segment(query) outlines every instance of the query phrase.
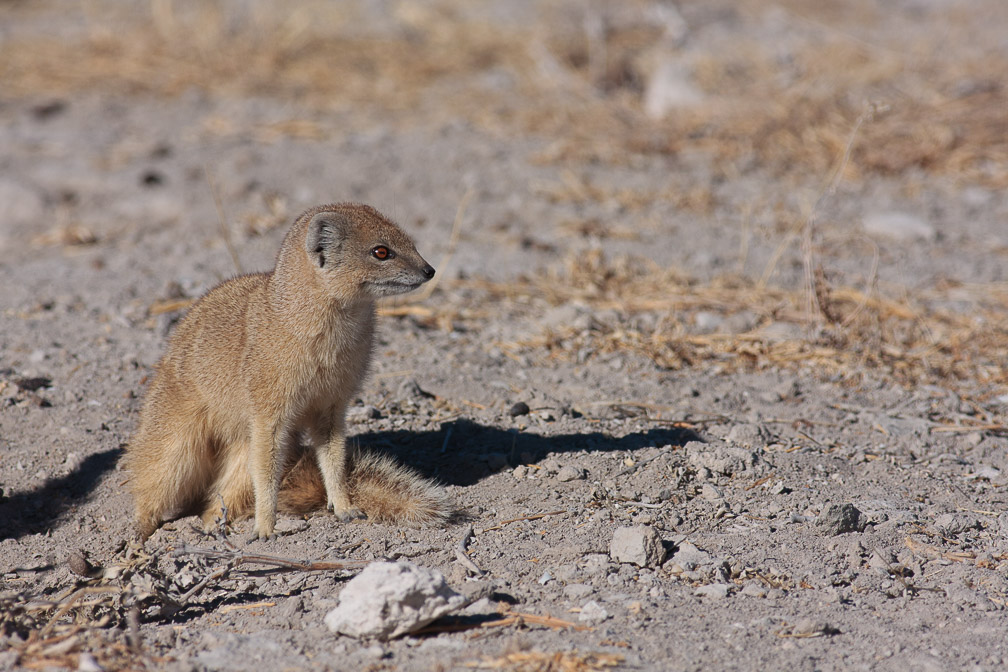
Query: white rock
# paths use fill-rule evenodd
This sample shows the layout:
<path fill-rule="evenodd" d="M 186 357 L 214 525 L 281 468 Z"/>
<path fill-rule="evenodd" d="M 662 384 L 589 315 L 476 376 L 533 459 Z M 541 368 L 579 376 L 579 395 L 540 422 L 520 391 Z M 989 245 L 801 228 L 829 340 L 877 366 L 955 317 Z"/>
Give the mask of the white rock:
<path fill-rule="evenodd" d="M 405 562 L 377 562 L 369 565 L 348 583 L 340 594 L 340 604 L 325 616 L 325 622 L 330 630 L 358 638 L 391 639 L 419 629 L 438 618 L 465 606 L 466 598 L 452 590 L 439 572 Z"/>
<path fill-rule="evenodd" d="M 593 600 L 586 603 L 581 607 L 578 619 L 579 621 L 591 623 L 598 623 L 604 621 L 609 615 L 606 609 Z"/>
<path fill-rule="evenodd" d="M 641 567 L 654 567 L 659 565 L 664 561 L 666 554 L 659 535 L 653 528 L 641 525 L 632 527 L 621 527 L 616 529 L 610 544 L 610 556 L 614 561 L 622 563 L 631 563 Z"/>
<path fill-rule="evenodd" d="M 80 654 L 78 662 L 78 672 L 104 672 L 104 668 L 102 668 L 93 655 L 87 652 L 85 652 Z"/>
<path fill-rule="evenodd" d="M 863 220 L 863 228 L 867 234 L 882 236 L 901 241 L 921 240 L 932 241 L 936 239 L 937 232 L 934 226 L 920 217 L 899 211 L 886 211 L 867 214 Z"/>
<path fill-rule="evenodd" d="M 704 100 L 704 94 L 691 80 L 689 74 L 683 66 L 670 59 L 666 59 L 658 63 L 648 79 L 643 102 L 645 113 L 653 119 L 660 120 L 673 110 L 696 106 Z"/>

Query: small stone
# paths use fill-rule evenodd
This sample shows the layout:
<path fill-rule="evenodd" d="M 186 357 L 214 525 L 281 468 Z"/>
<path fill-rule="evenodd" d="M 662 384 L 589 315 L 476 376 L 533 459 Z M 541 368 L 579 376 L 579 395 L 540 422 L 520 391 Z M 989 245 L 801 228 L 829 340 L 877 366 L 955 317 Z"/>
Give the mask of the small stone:
<path fill-rule="evenodd" d="M 710 554 L 698 548 L 692 543 L 684 540 L 678 547 L 671 560 L 682 567 L 686 571 L 692 571 L 701 565 L 709 564 L 713 561 Z"/>
<path fill-rule="evenodd" d="M 547 569 L 543 574 L 538 581 L 539 584 L 544 586 L 554 579 L 552 575 Z"/>
<path fill-rule="evenodd" d="M 562 466 L 557 473 L 557 479 L 562 482 L 567 482 L 577 480 L 583 480 L 585 477 L 585 472 L 583 469 L 570 465 Z"/>
<path fill-rule="evenodd" d="M 522 464 L 515 467 L 512 473 L 513 477 L 517 480 L 522 480 L 526 478 L 528 473 L 528 467 Z"/>
<path fill-rule="evenodd" d="M 829 634 L 833 634 L 836 630 L 824 622 L 809 618 L 805 618 L 797 622 L 790 631 L 794 635 L 811 636 Z"/>
<path fill-rule="evenodd" d="M 432 398 L 436 395 L 434 395 L 422 389 L 415 379 L 408 379 L 403 381 L 399 388 L 399 398 L 404 399 L 413 399 Z"/>
<path fill-rule="evenodd" d="M 713 599 L 723 599 L 728 596 L 730 587 L 726 584 L 717 583 L 719 584 L 709 584 L 700 586 L 695 589 L 694 594 L 698 596 Z"/>
<path fill-rule="evenodd" d="M 584 564 L 585 573 L 590 576 L 594 576 L 608 573 L 610 565 L 610 558 L 608 555 L 599 553 L 592 553 L 584 556 L 583 560 Z"/>
<path fill-rule="evenodd" d="M 740 592 L 740 594 L 751 597 L 762 598 L 766 596 L 767 592 L 764 588 L 757 583 L 752 582 L 746 584 Z"/>
<path fill-rule="evenodd" d="M 621 527 L 616 529 L 610 544 L 610 556 L 614 561 L 622 563 L 631 563 L 641 567 L 654 567 L 659 565 L 665 560 L 666 554 L 659 535 L 652 527 L 640 525 L 632 527 Z"/>
<path fill-rule="evenodd" d="M 588 596 L 594 591 L 593 586 L 582 583 L 570 583 L 563 588 L 563 593 L 566 598 L 572 600 L 578 600 Z"/>
<path fill-rule="evenodd" d="M 530 412 L 530 407 L 524 402 L 517 402 L 511 406 L 508 412 L 509 416 L 516 417 L 526 415 Z"/>
<path fill-rule="evenodd" d="M 724 495 L 720 488 L 710 483 L 704 483 L 701 488 L 701 497 L 706 500 L 713 502 L 723 501 Z"/>
<path fill-rule="evenodd" d="M 103 672 L 105 671 L 91 653 L 87 652 L 79 654 L 77 672 Z"/>
<path fill-rule="evenodd" d="M 865 216 L 863 222 L 863 229 L 870 235 L 882 236 L 901 241 L 923 240 L 932 241 L 937 238 L 937 231 L 935 227 L 924 219 L 908 213 L 896 211 L 870 213 Z"/>
<path fill-rule="evenodd" d="M 980 521 L 977 517 L 971 514 L 959 514 L 947 513 L 938 516 L 935 520 L 934 527 L 942 534 L 949 537 L 953 537 L 971 529 L 979 528 L 981 526 Z"/>
<path fill-rule="evenodd" d="M 95 570 L 94 566 L 90 563 L 85 552 L 81 549 L 70 554 L 67 560 L 68 567 L 78 576 L 86 578 L 91 578 L 92 574 Z"/>
<path fill-rule="evenodd" d="M 726 438 L 727 443 L 749 448 L 752 447 L 763 446 L 766 442 L 766 432 L 760 425 L 744 423 L 733 425 Z"/>
<path fill-rule="evenodd" d="M 376 562 L 369 565 L 359 574 L 348 582 L 339 595 L 339 605 L 325 616 L 325 622 L 331 631 L 363 639 L 373 638 L 385 640 L 400 636 L 421 628 L 436 619 L 463 607 L 467 599 L 450 588 L 439 572 L 401 561 L 397 562 Z"/>
<path fill-rule="evenodd" d="M 646 113 L 651 119 L 660 120 L 673 110 L 693 107 L 704 101 L 704 94 L 691 79 L 691 75 L 683 65 L 667 58 L 659 63 L 649 77 L 645 88 L 644 107 Z"/>
<path fill-rule="evenodd" d="M 281 518 L 276 522 L 275 529 L 275 533 L 279 536 L 287 536 L 305 531 L 309 528 L 308 522 L 300 518 Z"/>
<path fill-rule="evenodd" d="M 860 532 L 864 530 L 868 522 L 866 516 L 852 504 L 846 503 L 841 505 L 831 504 L 824 509 L 817 519 L 816 523 L 822 530 L 823 534 L 830 535 L 836 535 L 855 531 Z"/>
<path fill-rule="evenodd" d="M 581 607 L 578 620 L 582 622 L 593 623 L 598 623 L 603 621 L 609 617 L 609 613 L 599 604 L 593 600 L 586 603 Z"/>
<path fill-rule="evenodd" d="M 694 316 L 694 324 L 698 332 L 702 334 L 712 333 L 718 331 L 724 323 L 724 319 L 720 314 L 709 311 L 699 311 Z"/>
<path fill-rule="evenodd" d="M 355 406 L 348 409 L 347 414 L 347 419 L 356 423 L 364 422 L 368 420 L 377 419 L 381 418 L 381 412 L 375 407 L 368 404 L 363 406 Z"/>
<path fill-rule="evenodd" d="M 694 440 L 684 446 L 688 463 L 697 471 L 704 469 L 716 474 L 728 476 L 751 469 L 760 463 L 760 457 L 754 452 L 746 448 L 721 444 L 708 445 Z M 738 440 L 743 441 L 742 436 L 745 432 L 739 430 L 735 435 Z M 756 427 L 751 424 L 743 427 Z M 750 440 L 757 441 L 751 436 Z"/>

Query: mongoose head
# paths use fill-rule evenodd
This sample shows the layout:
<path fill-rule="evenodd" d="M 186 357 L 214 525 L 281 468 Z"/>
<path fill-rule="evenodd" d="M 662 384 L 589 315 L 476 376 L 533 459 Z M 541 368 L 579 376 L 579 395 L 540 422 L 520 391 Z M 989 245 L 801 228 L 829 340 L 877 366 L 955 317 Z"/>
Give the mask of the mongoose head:
<path fill-rule="evenodd" d="M 316 207 L 302 215 L 301 220 L 307 220 L 304 230 L 304 251 L 319 277 L 335 295 L 351 299 L 374 299 L 404 293 L 415 289 L 432 278 L 436 271 L 417 251 L 411 238 L 395 224 L 370 206 L 346 203 Z"/>

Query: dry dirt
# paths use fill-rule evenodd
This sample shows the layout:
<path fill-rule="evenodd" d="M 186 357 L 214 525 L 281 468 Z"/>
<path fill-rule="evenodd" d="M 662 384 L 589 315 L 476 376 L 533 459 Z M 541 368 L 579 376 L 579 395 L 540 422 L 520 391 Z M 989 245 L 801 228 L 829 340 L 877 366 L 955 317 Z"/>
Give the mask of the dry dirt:
<path fill-rule="evenodd" d="M 586 670 L 816 669 L 995 670 L 1008 666 L 1008 426 L 1008 40 L 1008 6 L 999 0 L 576 2 L 373 1 L 280 5 L 262 2 L 7 2 L 0 13 L 0 667 L 93 669 Z M 457 590 L 488 597 L 421 634 L 384 644 L 332 635 L 322 622 L 352 571 L 287 571 L 190 552 L 227 547 L 186 517 L 166 524 L 141 549 L 129 543 L 132 510 L 119 462 L 167 335 L 190 301 L 235 271 L 268 269 L 289 221 L 311 205 L 338 200 L 367 201 L 401 222 L 439 272 L 434 291 L 384 306 L 373 372 L 351 414 L 357 444 L 391 454 L 444 484 L 462 515 L 442 530 L 340 522 L 324 514 L 282 521 L 282 536 L 241 549 L 301 561 L 401 558 L 440 570 Z M 662 565 L 640 568 L 609 557 L 614 530 L 633 524 L 653 527 L 669 555 Z M 830 525 L 828 507 L 850 504 L 864 516 L 849 532 Z M 468 558 L 486 573 L 476 578 L 455 556 L 469 525 Z M 251 529 L 246 520 L 228 533 L 238 541 Z"/>

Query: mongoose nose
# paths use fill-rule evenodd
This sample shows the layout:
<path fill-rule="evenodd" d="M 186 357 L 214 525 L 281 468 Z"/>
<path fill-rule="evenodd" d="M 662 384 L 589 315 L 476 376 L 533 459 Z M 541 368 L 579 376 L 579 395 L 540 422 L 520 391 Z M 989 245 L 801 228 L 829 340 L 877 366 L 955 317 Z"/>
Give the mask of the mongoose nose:
<path fill-rule="evenodd" d="M 434 277 L 436 270 L 428 264 L 423 270 L 424 274 L 428 280 Z"/>

